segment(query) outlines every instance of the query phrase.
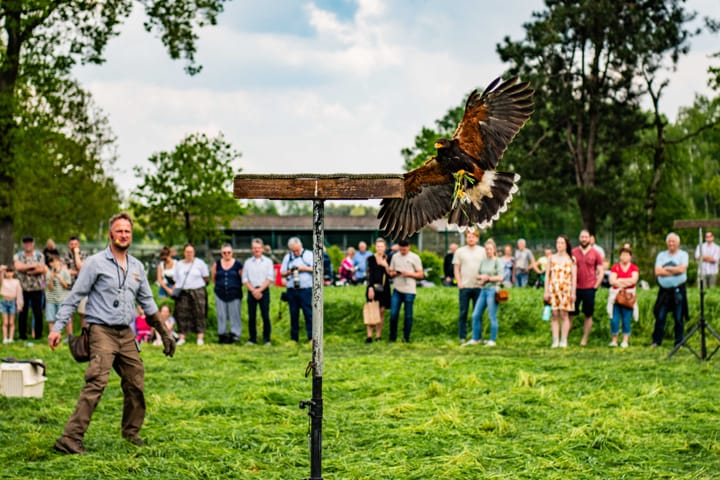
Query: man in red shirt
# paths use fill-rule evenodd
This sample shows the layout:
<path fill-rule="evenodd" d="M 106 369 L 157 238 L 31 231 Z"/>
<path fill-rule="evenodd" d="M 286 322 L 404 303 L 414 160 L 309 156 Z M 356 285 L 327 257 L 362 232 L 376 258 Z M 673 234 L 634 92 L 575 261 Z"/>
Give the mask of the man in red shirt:
<path fill-rule="evenodd" d="M 586 230 L 581 230 L 579 237 L 579 241 L 580 245 L 572 250 L 572 254 L 576 262 L 577 268 L 577 279 L 575 309 L 572 315 L 579 315 L 581 303 L 584 317 L 583 335 L 580 344 L 584 347 L 587 343 L 592 327 L 592 317 L 594 312 L 595 296 L 596 289 L 601 285 L 604 273 L 604 269 L 603 265 L 604 259 L 600 253 L 592 247 L 590 240 L 591 234 Z"/>

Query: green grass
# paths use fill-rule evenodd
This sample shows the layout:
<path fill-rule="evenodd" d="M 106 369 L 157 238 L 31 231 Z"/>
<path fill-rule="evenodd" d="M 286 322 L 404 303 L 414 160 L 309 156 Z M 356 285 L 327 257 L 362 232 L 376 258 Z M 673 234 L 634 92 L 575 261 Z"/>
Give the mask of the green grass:
<path fill-rule="evenodd" d="M 607 317 L 599 313 L 589 348 L 579 348 L 579 323 L 571 334 L 571 347 L 563 351 L 549 349 L 549 326 L 540 320 L 540 292 L 532 290 L 511 291 L 511 301 L 501 309 L 498 347 L 459 348 L 456 338 L 456 291 L 442 288 L 419 290 L 412 344 L 364 343 L 364 330 L 360 318 L 362 290 L 358 288 L 326 289 L 323 449 L 323 476 L 327 479 L 575 479 L 614 478 L 649 479 L 715 479 L 720 468 L 720 390 L 717 359 L 700 363 L 685 349 L 667 361 L 671 341 L 656 351 L 648 349 L 653 292 L 641 292 L 640 303 L 644 311 L 627 350 L 610 349 Z M 44 399 L 0 398 L 0 478 L 27 479 L 213 478 L 299 479 L 309 477 L 308 416 L 297 404 L 311 397 L 311 381 L 303 376 L 311 354 L 310 345 L 288 342 L 287 310 L 274 326 L 274 346 L 184 345 L 173 359 L 164 358 L 158 347 L 145 346 L 147 417 L 142 433 L 148 445 L 140 449 L 121 440 L 119 429 L 123 401 L 118 378 L 114 373 L 85 439 L 88 456 L 66 456 L 55 453 L 51 447 L 71 413 L 81 387 L 84 365 L 74 363 L 65 347 L 51 353 L 45 345 L 2 347 L 2 357 L 42 358 L 48 366 Z M 718 329 L 718 294 L 708 295 L 706 317 Z M 273 318 L 277 318 L 277 303 L 273 301 Z"/>

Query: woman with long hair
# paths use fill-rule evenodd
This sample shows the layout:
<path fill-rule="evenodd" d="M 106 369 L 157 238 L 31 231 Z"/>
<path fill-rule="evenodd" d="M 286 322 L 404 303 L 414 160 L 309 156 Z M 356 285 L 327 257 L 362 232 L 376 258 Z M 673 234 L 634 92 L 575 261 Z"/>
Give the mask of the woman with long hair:
<path fill-rule="evenodd" d="M 376 325 L 366 325 L 367 334 L 366 343 L 372 343 L 373 339 L 373 330 L 374 328 L 375 341 L 380 341 L 384 324 L 384 311 L 391 306 L 390 277 L 388 273 L 389 265 L 388 256 L 386 255 L 387 245 L 383 238 L 378 238 L 375 243 L 375 254 L 367 258 L 367 271 L 368 285 L 366 291 L 366 298 L 368 302 L 375 301 L 379 301 L 380 317 L 380 322 Z"/>
<path fill-rule="evenodd" d="M 565 235 L 559 235 L 556 240 L 556 252 L 549 258 L 546 270 L 546 277 L 544 295 L 544 301 L 551 306 L 552 314 L 551 322 L 552 342 L 552 348 L 566 348 L 571 325 L 569 313 L 574 310 L 577 278 L 577 270 L 575 261 L 571 253 L 571 246 L 569 238 Z"/>

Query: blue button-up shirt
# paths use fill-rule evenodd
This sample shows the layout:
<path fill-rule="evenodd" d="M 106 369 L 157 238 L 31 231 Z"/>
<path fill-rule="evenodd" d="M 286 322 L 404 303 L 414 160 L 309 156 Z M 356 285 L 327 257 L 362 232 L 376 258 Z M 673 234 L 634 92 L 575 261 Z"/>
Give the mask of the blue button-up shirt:
<path fill-rule="evenodd" d="M 103 251 L 89 257 L 84 263 L 70 294 L 62 304 L 56 316 L 56 321 L 52 330 L 61 333 L 82 299 L 88 297 L 85 315 L 86 322 L 90 324 L 102 324 L 116 326 L 129 326 L 136 315 L 135 302 L 139 304 L 147 316 L 155 314 L 158 310 L 142 263 L 131 255 L 127 254 L 127 274 L 125 274 L 108 247 Z"/>

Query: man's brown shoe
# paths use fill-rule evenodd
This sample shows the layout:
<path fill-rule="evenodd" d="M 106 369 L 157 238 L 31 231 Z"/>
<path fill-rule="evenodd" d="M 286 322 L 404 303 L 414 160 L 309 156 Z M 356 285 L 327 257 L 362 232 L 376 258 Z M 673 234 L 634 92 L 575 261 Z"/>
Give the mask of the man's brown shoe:
<path fill-rule="evenodd" d="M 141 437 L 140 437 L 136 435 L 134 436 L 128 436 L 124 437 L 128 442 L 136 446 L 141 447 L 145 445 L 145 444 Z"/>
<path fill-rule="evenodd" d="M 54 449 L 59 452 L 67 454 L 86 454 L 88 453 L 85 449 L 81 441 L 77 441 L 64 436 L 59 438 L 58 438 L 54 446 Z"/>

